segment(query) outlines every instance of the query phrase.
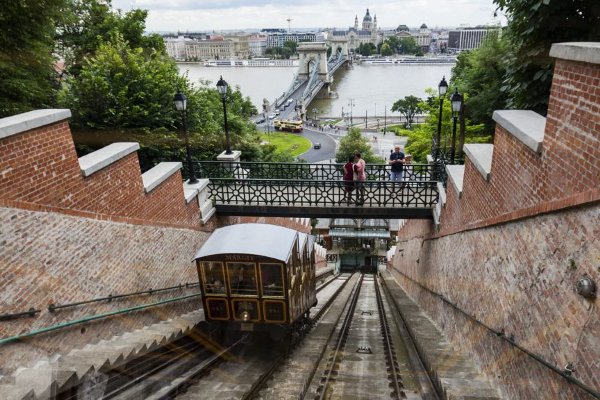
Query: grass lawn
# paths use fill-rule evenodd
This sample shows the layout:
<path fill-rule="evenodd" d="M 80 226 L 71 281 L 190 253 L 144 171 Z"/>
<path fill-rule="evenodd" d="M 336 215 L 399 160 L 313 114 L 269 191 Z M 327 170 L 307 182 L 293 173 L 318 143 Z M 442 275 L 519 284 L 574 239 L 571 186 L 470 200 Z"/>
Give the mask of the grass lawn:
<path fill-rule="evenodd" d="M 281 132 L 273 132 L 269 135 L 265 134 L 261 134 L 261 140 L 276 146 L 278 152 L 288 153 L 295 157 L 307 151 L 311 148 L 311 142 L 305 138 L 296 134 Z"/>

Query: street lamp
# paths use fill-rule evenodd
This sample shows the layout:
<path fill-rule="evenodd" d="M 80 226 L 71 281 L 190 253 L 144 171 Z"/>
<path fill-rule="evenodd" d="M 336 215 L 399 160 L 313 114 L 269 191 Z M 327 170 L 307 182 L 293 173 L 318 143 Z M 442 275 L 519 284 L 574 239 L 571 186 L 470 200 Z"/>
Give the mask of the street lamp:
<path fill-rule="evenodd" d="M 448 87 L 447 83 L 444 76 L 440 82 L 438 88 L 440 99 L 440 106 L 439 110 L 438 123 L 437 140 L 435 148 L 437 154 L 434 154 L 436 161 L 440 155 L 439 151 L 441 142 L 441 129 L 442 123 L 443 103 L 444 97 L 446 94 Z"/>
<path fill-rule="evenodd" d="M 227 90 L 228 86 L 227 82 L 223 80 L 222 75 L 216 85 L 222 99 L 224 116 L 224 125 L 226 136 L 226 149 L 225 154 L 229 155 L 232 154 L 228 129 L 227 118 L 226 106 L 226 102 Z"/>
<path fill-rule="evenodd" d="M 198 180 L 195 175 L 195 172 L 192 161 L 191 154 L 188 129 L 187 130 L 186 114 L 187 100 L 184 94 L 179 91 L 174 96 L 173 100 L 176 110 L 181 112 L 184 134 L 186 150 L 186 161 L 188 169 L 188 173 L 189 177 L 188 182 L 190 184 L 194 184 L 198 182 Z"/>
<path fill-rule="evenodd" d="M 462 107 L 463 100 L 463 96 L 457 92 L 456 88 L 455 91 L 451 97 L 451 102 L 453 117 L 453 128 L 452 137 L 451 160 L 451 164 L 454 164 L 455 154 L 455 148 L 456 134 L 458 114 Z"/>

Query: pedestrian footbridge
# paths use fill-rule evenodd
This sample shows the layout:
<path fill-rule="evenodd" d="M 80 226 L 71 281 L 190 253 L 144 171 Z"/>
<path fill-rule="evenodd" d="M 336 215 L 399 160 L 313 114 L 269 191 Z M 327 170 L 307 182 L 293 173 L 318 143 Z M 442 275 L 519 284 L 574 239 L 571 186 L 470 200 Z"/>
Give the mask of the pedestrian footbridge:
<path fill-rule="evenodd" d="M 199 178 L 208 179 L 209 194 L 218 215 L 274 216 L 303 216 L 327 218 L 349 217 L 376 218 L 428 219 L 433 217 L 433 211 L 438 201 L 438 168 L 433 164 L 412 164 L 406 166 L 404 182 L 389 182 L 389 165 L 367 165 L 368 179 L 352 191 L 351 203 L 348 203 L 343 180 L 342 164 L 320 164 L 241 162 L 232 163 L 204 161 L 194 163 L 195 171 Z"/>

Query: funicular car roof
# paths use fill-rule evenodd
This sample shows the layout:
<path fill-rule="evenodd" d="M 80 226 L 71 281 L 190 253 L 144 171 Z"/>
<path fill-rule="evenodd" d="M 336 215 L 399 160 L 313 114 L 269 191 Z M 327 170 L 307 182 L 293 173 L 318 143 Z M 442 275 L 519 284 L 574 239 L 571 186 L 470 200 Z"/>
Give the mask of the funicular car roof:
<path fill-rule="evenodd" d="M 216 229 L 196 254 L 194 259 L 199 259 L 216 255 L 235 254 L 245 254 L 261 256 L 279 260 L 285 263 L 289 260 L 293 247 L 296 243 L 297 231 L 276 225 L 250 223 L 232 225 Z"/>

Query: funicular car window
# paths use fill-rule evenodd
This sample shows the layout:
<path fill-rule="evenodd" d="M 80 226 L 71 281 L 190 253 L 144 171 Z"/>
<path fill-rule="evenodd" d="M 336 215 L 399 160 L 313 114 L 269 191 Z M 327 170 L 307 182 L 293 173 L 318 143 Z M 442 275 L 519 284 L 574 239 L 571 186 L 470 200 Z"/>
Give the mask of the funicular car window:
<path fill-rule="evenodd" d="M 270 263 L 261 263 L 260 266 L 261 274 L 262 290 L 263 296 L 277 296 L 284 297 L 283 278 L 282 264 Z"/>
<path fill-rule="evenodd" d="M 227 263 L 229 279 L 229 286 L 232 295 L 249 295 L 256 296 L 258 291 L 257 286 L 255 263 L 249 262 L 233 262 L 231 263 Z"/>
<path fill-rule="evenodd" d="M 204 292 L 207 294 L 218 294 L 225 295 L 225 282 L 223 264 L 222 262 L 202 262 L 202 269 L 204 284 Z"/>

